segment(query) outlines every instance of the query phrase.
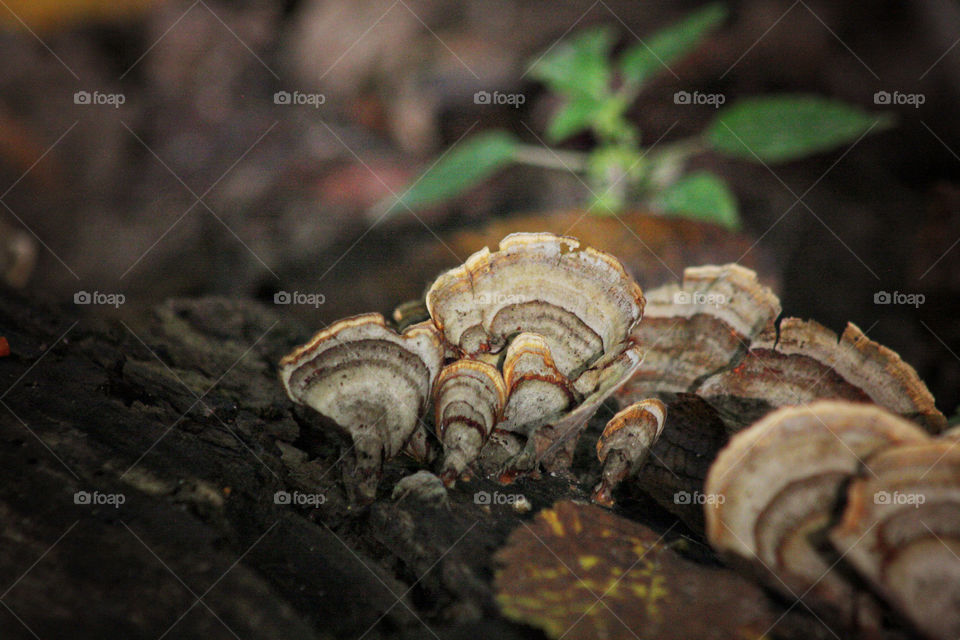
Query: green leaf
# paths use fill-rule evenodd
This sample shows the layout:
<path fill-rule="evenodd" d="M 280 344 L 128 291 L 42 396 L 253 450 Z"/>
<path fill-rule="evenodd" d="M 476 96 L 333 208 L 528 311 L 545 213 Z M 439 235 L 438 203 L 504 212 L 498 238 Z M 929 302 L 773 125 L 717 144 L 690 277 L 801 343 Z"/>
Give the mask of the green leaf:
<path fill-rule="evenodd" d="M 495 130 L 475 135 L 450 150 L 422 175 L 399 199 L 392 197 L 383 200 L 376 210 L 394 213 L 405 208 L 416 210 L 437 204 L 461 193 L 482 181 L 513 161 L 520 141 L 507 132 Z"/>
<path fill-rule="evenodd" d="M 683 20 L 656 33 L 644 41 L 627 49 L 620 58 L 620 69 L 626 80 L 634 86 L 639 86 L 655 75 L 668 69 L 670 65 L 680 60 L 699 44 L 706 33 L 721 23 L 726 18 L 726 8 L 721 4 L 710 4 L 691 14 Z"/>
<path fill-rule="evenodd" d="M 651 202 L 651 206 L 667 214 L 679 214 L 690 218 L 713 223 L 732 229 L 737 229 L 741 226 L 736 198 L 724 181 L 709 172 L 699 171 L 689 174 L 658 194 Z"/>
<path fill-rule="evenodd" d="M 530 75 L 546 84 L 551 90 L 568 97 L 575 98 L 589 96 L 599 100 L 608 94 L 611 74 L 608 54 L 613 43 L 612 31 L 606 27 L 598 27 L 585 31 L 570 39 L 559 43 L 540 58 L 533 61 L 530 67 Z"/>
<path fill-rule="evenodd" d="M 705 132 L 706 141 L 713 149 L 730 156 L 773 163 L 787 161 L 824 151 L 856 140 L 868 131 L 879 132 L 892 124 L 892 119 L 887 114 L 874 114 L 836 100 L 806 95 L 781 95 L 766 97 L 758 97 L 741 100 L 721 110 Z"/>
<path fill-rule="evenodd" d="M 603 102 L 590 96 L 582 96 L 571 99 L 558 110 L 551 119 L 546 131 L 547 139 L 551 142 L 559 142 L 579 132 L 592 126 L 604 108 Z"/>

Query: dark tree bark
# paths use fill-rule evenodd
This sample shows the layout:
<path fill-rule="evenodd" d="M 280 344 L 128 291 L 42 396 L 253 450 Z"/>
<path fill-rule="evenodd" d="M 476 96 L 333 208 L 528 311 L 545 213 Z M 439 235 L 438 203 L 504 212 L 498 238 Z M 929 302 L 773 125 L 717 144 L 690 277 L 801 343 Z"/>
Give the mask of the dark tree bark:
<path fill-rule="evenodd" d="M 412 464 L 399 459 L 388 463 L 377 502 L 359 510 L 348 505 L 340 484 L 340 442 L 317 428 L 312 415 L 293 409 L 276 380 L 276 360 L 311 331 L 254 303 L 212 299 L 169 301 L 140 319 L 77 318 L 75 309 L 51 307 L 0 293 L 0 334 L 8 340 L 12 354 L 0 359 L 0 635 L 4 638 L 218 638 L 443 637 L 541 637 L 539 631 L 503 620 L 493 599 L 493 554 L 522 520 L 561 499 L 586 499 L 600 472 L 591 449 L 609 411 L 602 410 L 578 449 L 572 474 L 522 479 L 507 488 L 481 478 L 458 483 L 445 504 L 429 504 L 413 496 L 394 502 L 389 495 L 396 481 L 414 471 Z M 619 512 L 665 532 L 673 518 L 647 498 L 624 496 Z M 534 506 L 522 514 L 505 505 L 477 505 L 473 495 L 479 491 L 523 494 Z M 277 491 L 322 497 L 322 505 L 277 503 Z M 715 565 L 705 546 L 695 541 L 691 555 Z M 680 433 L 673 439 L 697 454 L 699 445 Z M 795 610 L 779 628 L 797 627 Z"/>

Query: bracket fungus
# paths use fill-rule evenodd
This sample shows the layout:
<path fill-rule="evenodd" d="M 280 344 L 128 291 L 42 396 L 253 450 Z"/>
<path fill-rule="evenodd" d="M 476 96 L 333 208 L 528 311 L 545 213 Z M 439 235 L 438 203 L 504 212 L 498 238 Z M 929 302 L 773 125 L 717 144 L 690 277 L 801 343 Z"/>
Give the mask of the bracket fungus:
<path fill-rule="evenodd" d="M 546 341 L 558 369 L 567 378 L 574 379 L 590 366 L 606 362 L 642 316 L 644 307 L 643 292 L 613 256 L 580 245 L 576 239 L 543 233 L 517 233 L 506 236 L 495 253 L 484 249 L 470 256 L 464 264 L 441 275 L 427 291 L 426 302 L 430 315 L 449 343 L 468 356 L 500 352 L 514 335 L 524 332 L 536 333 Z"/>
<path fill-rule="evenodd" d="M 563 411 L 576 400 L 570 382 L 557 368 L 547 343 L 543 337 L 532 333 L 521 333 L 512 340 L 504 358 L 503 376 L 509 395 L 504 411 L 505 429 L 513 431 L 520 431 L 526 434 L 526 429 L 538 427 L 550 418 Z"/>
<path fill-rule="evenodd" d="M 648 292 L 644 320 L 634 331 L 634 336 L 645 348 L 644 364 L 623 391 L 631 398 L 642 399 L 658 392 L 694 392 L 698 380 L 729 365 L 753 339 L 772 328 L 781 311 L 780 302 L 771 290 L 758 283 L 755 272 L 735 264 L 686 268 L 681 285 L 669 284 Z"/>
<path fill-rule="evenodd" d="M 613 506 L 612 491 L 622 480 L 638 471 L 648 456 L 652 447 L 662 432 L 666 416 L 666 407 L 659 399 L 648 399 L 629 406 L 619 412 L 609 421 L 596 445 L 597 456 L 603 466 L 602 479 L 594 490 L 593 501 L 608 507 Z"/>
<path fill-rule="evenodd" d="M 943 415 L 935 408 L 934 399 L 914 369 L 891 350 L 867 338 L 855 325 L 849 323 L 841 336 L 815 322 L 788 317 L 777 320 L 781 310 L 780 302 L 770 289 L 758 283 L 755 273 L 737 265 L 686 268 L 682 284 L 665 286 L 648 292 L 644 322 L 635 329 L 634 336 L 645 348 L 645 363 L 619 396 L 628 403 L 661 392 L 682 391 L 699 394 L 727 415 L 736 415 L 741 423 L 730 425 L 735 431 L 780 406 L 805 404 L 820 399 L 836 399 L 874 403 L 924 425 L 931 433 L 941 431 L 947 423 Z"/>
<path fill-rule="evenodd" d="M 493 366 L 482 361 L 462 359 L 448 365 L 442 369 L 437 379 L 434 393 L 435 421 L 438 436 L 445 452 L 441 473 L 441 477 L 447 486 L 452 486 L 457 478 L 478 456 L 494 427 L 500 420 L 507 395 L 507 391 L 501 373 Z"/>
<path fill-rule="evenodd" d="M 374 499 L 383 462 L 400 452 L 418 425 L 420 417 L 427 408 L 433 384 L 442 366 L 443 348 L 439 334 L 430 322 L 413 325 L 400 335 L 387 327 L 383 316 L 374 313 L 351 317 L 335 323 L 283 358 L 280 363 L 280 379 L 289 397 L 296 403 L 308 406 L 334 423 L 352 438 L 356 463 L 352 474 L 343 474 L 350 494 L 361 502 Z"/>
<path fill-rule="evenodd" d="M 872 625 L 872 602 L 834 570 L 834 560 L 821 549 L 835 510 L 841 504 L 843 487 L 871 454 L 892 446 L 925 442 L 929 437 L 919 426 L 873 405 L 835 401 L 819 401 L 809 405 L 779 409 L 734 436 L 712 464 L 705 483 L 706 536 L 713 547 L 735 564 L 743 565 L 789 597 L 804 596 L 804 600 L 855 625 Z"/>
<path fill-rule="evenodd" d="M 919 631 L 929 638 L 951 640 L 960 637 L 960 447 L 955 439 L 941 438 L 906 445 L 882 451 L 866 461 L 869 471 L 851 483 L 846 507 L 840 522 L 830 533 L 829 539 L 850 565 L 888 602 Z"/>
<path fill-rule="evenodd" d="M 495 253 L 485 248 L 471 256 L 465 264 L 440 275 L 427 292 L 425 304 L 411 303 L 399 306 L 393 316 L 402 333 L 389 329 L 381 315 L 371 314 L 342 320 L 281 360 L 281 379 L 291 399 L 319 411 L 352 437 L 357 453 L 357 492 L 363 500 L 372 500 L 382 462 L 403 451 L 423 465 L 434 459 L 427 426 L 418 421 L 432 400 L 437 436 L 444 451 L 441 475 L 448 487 L 475 462 L 481 470 L 507 479 L 542 465 L 551 471 L 569 467 L 576 441 L 601 403 L 625 383 L 641 363 L 640 349 L 630 335 L 644 312 L 643 292 L 615 257 L 581 245 L 576 239 L 544 233 L 514 233 L 503 240 Z M 425 310 L 429 319 L 415 324 Z"/>
<path fill-rule="evenodd" d="M 723 396 L 761 400 L 774 407 L 807 403 L 820 398 L 832 398 L 874 403 L 921 424 L 934 434 L 946 426 L 945 416 L 936 409 L 933 397 L 914 369 L 892 350 L 869 339 L 856 325 L 849 322 L 840 336 L 815 321 L 806 321 L 796 318 L 783 318 L 779 324 L 777 333 L 767 332 L 755 341 L 738 365 L 709 378 L 701 384 L 697 392 L 707 398 Z"/>

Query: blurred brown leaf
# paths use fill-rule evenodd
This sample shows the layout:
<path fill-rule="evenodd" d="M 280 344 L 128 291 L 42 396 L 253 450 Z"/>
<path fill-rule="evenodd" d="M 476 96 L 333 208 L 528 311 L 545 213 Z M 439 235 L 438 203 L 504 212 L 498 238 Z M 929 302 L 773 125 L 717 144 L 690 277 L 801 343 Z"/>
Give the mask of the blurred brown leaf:
<path fill-rule="evenodd" d="M 507 543 L 494 557 L 502 567 L 495 576 L 497 600 L 503 613 L 511 619 L 542 628 L 550 638 L 587 639 L 603 638 L 722 639 L 763 637 L 777 621 L 769 601 L 760 588 L 727 569 L 700 565 L 683 557 L 668 546 L 654 530 L 595 506 L 565 501 L 539 513 L 531 525 L 522 525 L 511 534 Z"/>

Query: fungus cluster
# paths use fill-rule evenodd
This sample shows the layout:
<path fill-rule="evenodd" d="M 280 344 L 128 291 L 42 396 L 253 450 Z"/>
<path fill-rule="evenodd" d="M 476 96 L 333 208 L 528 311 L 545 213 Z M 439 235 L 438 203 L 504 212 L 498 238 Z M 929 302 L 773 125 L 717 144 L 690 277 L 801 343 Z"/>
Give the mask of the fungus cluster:
<path fill-rule="evenodd" d="M 755 272 L 737 265 L 687 267 L 682 281 L 648 291 L 643 323 L 634 328 L 633 339 L 644 348 L 644 360 L 635 375 L 615 393 L 622 406 L 655 396 L 664 402 L 672 415 L 667 430 L 651 450 L 650 460 L 633 475 L 635 484 L 697 531 L 703 529 L 703 511 L 695 501 L 677 502 L 676 493 L 701 491 L 708 464 L 730 437 L 780 407 L 808 405 L 819 400 L 840 400 L 883 407 L 933 434 L 946 428 L 946 419 L 935 406 L 934 399 L 916 371 L 895 352 L 867 337 L 859 328 L 849 323 L 840 336 L 817 322 L 781 316 L 781 302 L 771 290 L 758 282 Z"/>
<path fill-rule="evenodd" d="M 851 322 L 840 336 L 816 322 L 789 317 L 778 319 L 782 307 L 774 292 L 759 283 L 753 271 L 734 264 L 686 268 L 682 284 L 671 284 L 648 292 L 644 322 L 635 329 L 634 338 L 645 347 L 645 360 L 634 378 L 617 394 L 628 403 L 661 392 L 688 392 L 700 395 L 720 411 L 755 418 L 781 406 L 806 404 L 819 399 L 840 399 L 877 404 L 920 424 L 934 433 L 946 427 L 945 417 L 936 409 L 932 395 L 914 369 L 893 351 L 868 338 Z M 755 420 L 749 419 L 736 427 L 743 427 Z"/>
<path fill-rule="evenodd" d="M 643 316 L 644 294 L 615 257 L 580 245 L 576 239 L 548 234 L 517 233 L 504 238 L 497 251 L 480 250 L 462 265 L 441 275 L 428 290 L 425 301 L 426 319 L 421 322 L 423 305 L 405 304 L 395 312 L 396 330 L 378 314 L 361 315 L 336 322 L 281 360 L 279 375 L 290 399 L 317 411 L 352 440 L 355 469 L 344 476 L 354 499 L 372 501 L 383 462 L 404 450 L 423 464 L 433 459 L 431 431 L 443 450 L 440 475 L 449 487 L 473 466 L 504 478 L 542 466 L 552 471 L 569 467 L 577 438 L 604 400 L 629 379 L 641 362 L 640 350 L 630 335 Z M 643 457 L 640 451 L 629 453 L 633 462 Z M 621 436 L 615 449 L 623 450 L 626 442 Z M 642 437 L 646 447 L 656 435 Z"/>
<path fill-rule="evenodd" d="M 929 638 L 956 638 L 960 632 L 960 556 L 960 450 L 952 438 L 933 438 L 917 425 L 875 405 L 842 401 L 819 401 L 809 405 L 780 408 L 734 436 L 711 466 L 703 491 L 720 498 L 706 504 L 706 535 L 712 546 L 734 565 L 745 567 L 787 597 L 802 598 L 807 605 L 857 630 L 878 629 L 881 624 L 881 601 L 886 601 Z M 862 580 L 851 579 L 851 568 Z"/>

